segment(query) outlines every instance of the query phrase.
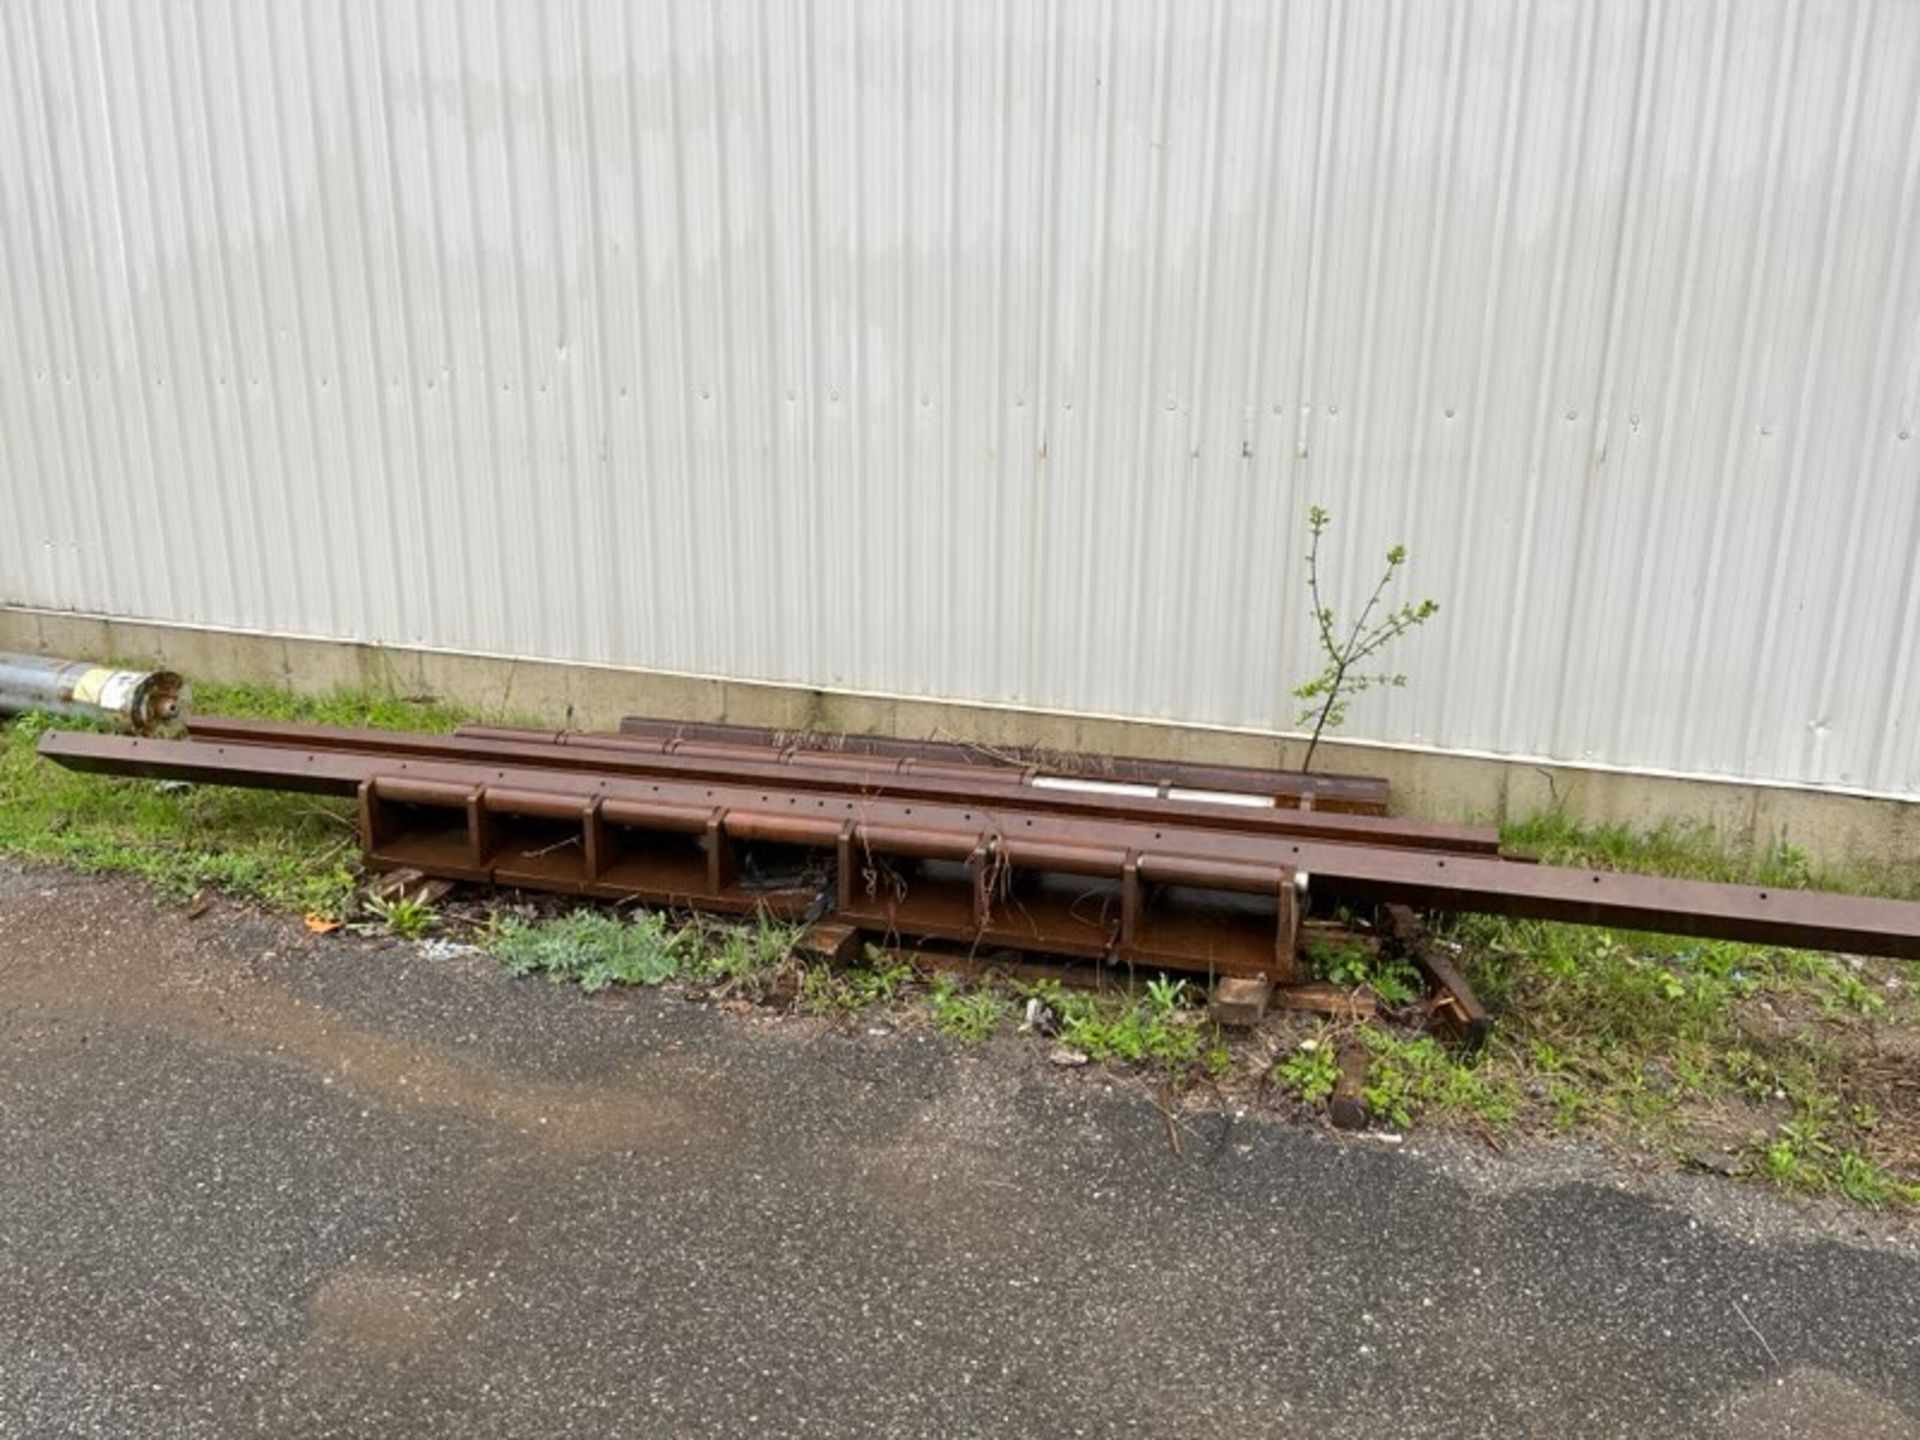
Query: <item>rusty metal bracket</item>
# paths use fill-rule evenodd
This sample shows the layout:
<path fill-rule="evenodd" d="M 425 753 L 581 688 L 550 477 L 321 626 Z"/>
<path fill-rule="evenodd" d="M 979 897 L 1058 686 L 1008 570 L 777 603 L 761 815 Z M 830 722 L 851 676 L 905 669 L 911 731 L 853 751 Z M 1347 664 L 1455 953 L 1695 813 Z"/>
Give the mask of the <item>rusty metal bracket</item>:
<path fill-rule="evenodd" d="M 1389 904 L 1381 908 L 1383 938 L 1389 950 L 1414 964 L 1425 976 L 1434 990 L 1433 1016 L 1451 1030 L 1469 1056 L 1483 1047 L 1492 1027 L 1491 1018 L 1461 973 L 1439 950 L 1430 932 L 1414 911 L 1405 905 Z"/>

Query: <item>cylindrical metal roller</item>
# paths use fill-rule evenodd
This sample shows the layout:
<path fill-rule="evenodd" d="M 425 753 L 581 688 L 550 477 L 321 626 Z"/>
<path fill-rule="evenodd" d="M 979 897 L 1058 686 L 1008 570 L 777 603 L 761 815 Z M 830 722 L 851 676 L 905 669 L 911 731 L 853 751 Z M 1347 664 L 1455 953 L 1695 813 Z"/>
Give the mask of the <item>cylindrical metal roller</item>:
<path fill-rule="evenodd" d="M 395 775 L 375 775 L 370 781 L 373 794 L 382 802 L 456 808 L 464 808 L 475 787 L 454 782 Z"/>
<path fill-rule="evenodd" d="M 1280 867 L 1199 857 L 1150 854 L 1141 856 L 1138 862 L 1138 872 L 1141 878 L 1157 884 L 1178 885 L 1274 896 L 1288 880 L 1288 873 Z"/>
<path fill-rule="evenodd" d="M 179 717 L 189 698 L 189 690 L 181 676 L 173 672 L 121 670 L 53 657 L 0 653 L 0 714 L 40 711 L 63 716 L 116 721 L 141 734 L 167 726 Z"/>
<path fill-rule="evenodd" d="M 582 816 L 588 803 L 577 795 L 493 786 L 487 786 L 482 795 L 482 807 L 490 813 L 546 819 L 575 820 Z"/>
<path fill-rule="evenodd" d="M 823 848 L 832 848 L 839 839 L 841 824 L 839 820 L 729 809 L 723 820 L 724 832 L 733 839 Z"/>
<path fill-rule="evenodd" d="M 714 809 L 652 802 L 611 799 L 602 802 L 600 813 L 606 823 L 630 828 L 677 833 L 703 833 Z"/>
<path fill-rule="evenodd" d="M 1054 843 L 1007 837 L 1000 842 L 999 851 L 1008 864 L 1020 869 L 1049 871 L 1119 879 L 1125 869 L 1126 854 L 1125 850 Z"/>
<path fill-rule="evenodd" d="M 977 847 L 978 838 L 963 831 L 946 831 L 905 826 L 868 823 L 858 826 L 853 837 L 854 845 L 887 855 L 939 860 L 966 861 Z"/>

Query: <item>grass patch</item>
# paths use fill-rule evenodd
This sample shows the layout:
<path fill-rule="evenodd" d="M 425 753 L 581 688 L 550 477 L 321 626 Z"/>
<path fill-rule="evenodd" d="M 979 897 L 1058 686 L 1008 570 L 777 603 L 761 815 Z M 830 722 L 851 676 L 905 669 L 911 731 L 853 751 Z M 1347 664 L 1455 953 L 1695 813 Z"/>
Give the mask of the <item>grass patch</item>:
<path fill-rule="evenodd" d="M 43 761 L 34 750 L 42 733 L 51 728 L 83 728 L 72 722 L 29 713 L 0 724 L 0 853 L 87 871 L 135 873 L 168 895 L 183 896 L 203 890 L 221 891 L 281 909 L 339 918 L 357 883 L 358 855 L 350 800 L 166 783 L 77 773 Z M 351 692 L 309 698 L 266 687 L 196 685 L 196 707 L 210 713 L 286 721 L 446 731 L 468 716 L 444 704 Z"/>
<path fill-rule="evenodd" d="M 1892 862 L 1841 867 L 1819 866 L 1795 846 L 1780 845 L 1758 852 L 1733 844 L 1711 825 L 1664 823 L 1644 832 L 1625 825 L 1582 825 L 1559 810 L 1549 810 L 1501 826 L 1502 846 L 1510 852 L 1531 855 L 1546 863 L 1649 873 L 1692 879 L 1920 899 L 1920 867 Z"/>
<path fill-rule="evenodd" d="M 1378 952 L 1356 936 L 1315 931 L 1308 931 L 1300 947 L 1307 977 L 1345 987 L 1369 989 L 1388 1009 L 1403 1009 L 1413 1003 L 1423 991 L 1423 981 L 1415 966 L 1403 958 Z"/>
<path fill-rule="evenodd" d="M 801 1009 L 819 1015 L 849 1015 L 865 1012 L 890 1003 L 900 996 L 915 975 L 911 966 L 896 961 L 876 947 L 867 946 L 861 964 L 846 966 L 820 964 L 809 967 L 802 976 L 799 995 Z"/>
<path fill-rule="evenodd" d="M 609 910 L 584 906 L 534 921 L 511 916 L 497 923 L 484 938 L 486 947 L 513 976 L 543 975 L 556 983 L 573 983 L 591 994 L 614 986 L 653 986 L 676 980 L 703 981 L 734 987 L 755 984 L 789 962 L 798 929 L 765 917 L 740 925 L 677 924 L 661 913 L 644 911 L 626 917 Z"/>
<path fill-rule="evenodd" d="M 1037 999 L 1055 1014 L 1059 1041 L 1097 1061 L 1118 1061 L 1132 1064 L 1149 1063 L 1181 1074 L 1190 1073 L 1202 1064 L 1213 1074 L 1223 1069 L 1220 1036 L 1205 1015 L 1204 993 L 1185 980 L 1171 980 L 1162 975 L 1116 995 L 1069 991 L 1051 980 L 1016 988 L 1022 999 Z"/>
<path fill-rule="evenodd" d="M 430 902 L 423 899 L 401 895 L 388 900 L 375 896 L 367 900 L 367 907 L 377 922 L 390 933 L 402 939 L 417 940 L 425 937 L 439 922 Z"/>
<path fill-rule="evenodd" d="M 1467 914 L 1438 924 L 1438 937 L 1499 1019 L 1486 1050 L 1469 1060 L 1428 1034 L 1383 1021 L 1344 1028 L 1298 1021 L 1295 1044 L 1273 1064 L 1269 1077 L 1281 1090 L 1317 1107 L 1333 1094 L 1340 1044 L 1351 1037 L 1368 1050 L 1364 1096 L 1377 1121 L 1394 1126 L 1459 1125 L 1483 1134 L 1585 1130 L 1612 1136 L 1653 1154 L 1692 1159 L 1797 1191 L 1832 1193 L 1866 1206 L 1920 1206 L 1920 1125 L 1907 1086 L 1920 1029 L 1914 970 L 1897 962 Z M 1920 875 L 1820 870 L 1791 847 L 1749 856 L 1704 827 L 1663 827 L 1641 835 L 1620 826 L 1584 828 L 1554 813 L 1504 828 L 1506 847 L 1552 863 L 1726 882 L 1915 896 Z M 1314 978 L 1371 988 L 1392 1008 L 1393 978 L 1380 988 L 1368 947 L 1331 933 L 1308 938 L 1303 959 Z"/>
<path fill-rule="evenodd" d="M 662 915 L 647 913 L 629 920 L 606 911 L 582 907 L 540 922 L 509 919 L 499 925 L 489 947 L 511 975 L 522 976 L 540 974 L 555 982 L 573 982 L 591 994 L 612 985 L 656 985 L 678 977 L 697 947 L 692 930 L 671 930 Z"/>
<path fill-rule="evenodd" d="M 1317 1106 L 1325 1103 L 1333 1094 L 1339 1078 L 1338 1055 L 1332 1035 L 1324 1026 L 1319 1031 L 1300 1041 L 1296 1047 L 1276 1063 L 1273 1078 L 1280 1087 L 1307 1104 Z"/>
<path fill-rule="evenodd" d="M 709 925 L 701 930 L 693 969 L 695 977 L 725 988 L 759 991 L 771 977 L 791 963 L 803 926 L 779 921 L 762 911 L 751 923 Z"/>
<path fill-rule="evenodd" d="M 1903 1062 L 1882 1042 L 1889 1033 L 1920 1034 L 1912 968 L 1888 961 L 1468 914 L 1443 927 L 1472 985 L 1501 1016 L 1486 1055 L 1476 1067 L 1368 1032 L 1377 1109 L 1393 1118 L 1466 1114 L 1490 1126 L 1516 1121 L 1554 1130 L 1598 1127 L 1680 1155 L 1707 1149 L 1784 1188 L 1837 1193 L 1864 1205 L 1920 1204 L 1920 1118 L 1899 1100 Z M 1621 826 L 1584 828 L 1551 814 L 1504 828 L 1508 848 L 1557 863 L 1727 882 L 1916 896 L 1920 881 L 1912 874 L 1820 870 L 1792 847 L 1746 855 L 1703 827 L 1662 827 L 1640 835 Z"/>
<path fill-rule="evenodd" d="M 1362 1025 L 1358 1034 L 1369 1053 L 1368 1074 L 1361 1090 L 1371 1112 L 1396 1128 L 1408 1128 L 1423 1114 L 1439 1112 L 1468 1116 L 1492 1126 L 1515 1120 L 1522 1102 L 1515 1081 L 1494 1066 L 1461 1059 L 1428 1033 L 1408 1038 L 1376 1025 Z"/>
<path fill-rule="evenodd" d="M 1272 1077 L 1279 1087 L 1309 1105 L 1323 1105 L 1332 1095 L 1339 1077 L 1339 1054 L 1343 1042 L 1358 1042 L 1367 1050 L 1368 1063 L 1361 1094 L 1376 1122 L 1405 1130 L 1423 1118 L 1472 1119 L 1492 1128 L 1509 1123 L 1520 1114 L 1524 1100 L 1513 1080 L 1494 1065 L 1457 1055 L 1429 1033 L 1407 1035 L 1379 1024 L 1365 1023 L 1345 1032 L 1324 1023 L 1276 1063 Z"/>
<path fill-rule="evenodd" d="M 989 985 L 966 991 L 952 975 L 942 975 L 935 979 L 927 994 L 927 1001 L 939 1032 L 964 1043 L 979 1043 L 991 1037 L 1012 1011 L 1012 1003 L 1008 997 Z"/>

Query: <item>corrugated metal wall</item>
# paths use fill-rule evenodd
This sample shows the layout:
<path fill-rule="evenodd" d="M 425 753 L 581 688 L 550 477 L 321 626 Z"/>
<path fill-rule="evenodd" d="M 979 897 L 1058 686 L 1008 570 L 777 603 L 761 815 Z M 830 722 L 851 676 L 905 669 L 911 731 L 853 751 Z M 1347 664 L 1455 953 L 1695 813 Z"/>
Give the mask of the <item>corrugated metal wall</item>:
<path fill-rule="evenodd" d="M 575 3 L 13 0 L 0 9 L 0 600 L 193 622 L 1262 727 L 1291 721 L 1286 689 L 1312 665 L 1300 559 L 1309 502 L 1336 512 L 1338 589 L 1351 598 L 1395 539 L 1444 613 L 1402 656 L 1412 686 L 1356 706 L 1353 733 L 1442 746 L 1920 793 L 1920 7 L 1909 0 L 1501 0 L 1359 4 L 997 0 Z"/>

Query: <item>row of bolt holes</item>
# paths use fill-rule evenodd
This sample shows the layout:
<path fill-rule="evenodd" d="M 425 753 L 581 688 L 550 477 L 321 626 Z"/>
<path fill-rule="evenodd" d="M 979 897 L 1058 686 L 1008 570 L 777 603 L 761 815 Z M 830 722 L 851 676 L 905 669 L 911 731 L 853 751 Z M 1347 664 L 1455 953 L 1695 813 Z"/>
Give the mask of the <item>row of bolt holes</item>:
<path fill-rule="evenodd" d="M 1591 878 L 1593 884 L 1601 884 L 1604 877 L 1595 873 Z M 1762 890 L 1757 897 L 1763 901 L 1769 898 L 1768 892 Z M 1443 859 L 1436 861 L 1438 868 L 1445 868 L 1447 862 Z M 496 771 L 497 778 L 506 779 L 506 771 Z M 1158 831 L 1153 833 L 1155 839 L 1163 838 L 1162 832 Z M 971 812 L 965 812 L 963 819 L 972 820 Z M 817 800 L 816 805 L 824 808 L 825 800 Z M 797 804 L 797 799 L 790 797 L 788 803 L 792 805 Z M 1299 853 L 1300 847 L 1296 845 L 1291 847 L 1294 853 Z M 710 789 L 705 793 L 711 799 L 715 792 Z M 913 814 L 912 807 L 906 807 L 905 814 Z M 763 802 L 770 800 L 770 796 L 762 793 Z M 1023 823 L 1030 828 L 1033 822 L 1029 819 Z M 224 753 L 224 747 L 216 747 L 217 753 Z M 401 762 L 401 769 L 409 768 L 406 762 Z M 653 789 L 657 794 L 661 786 L 655 785 Z M 842 802 L 847 808 L 851 808 L 851 802 Z M 603 781 L 598 782 L 603 789 L 607 782 Z"/>

